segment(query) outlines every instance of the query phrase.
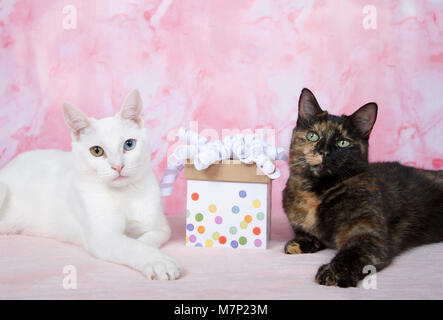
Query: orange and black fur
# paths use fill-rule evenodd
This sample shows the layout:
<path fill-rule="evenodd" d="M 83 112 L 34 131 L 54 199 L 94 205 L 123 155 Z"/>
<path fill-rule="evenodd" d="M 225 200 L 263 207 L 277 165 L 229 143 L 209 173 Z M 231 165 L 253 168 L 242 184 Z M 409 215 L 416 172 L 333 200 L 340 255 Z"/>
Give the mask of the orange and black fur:
<path fill-rule="evenodd" d="M 329 264 L 321 266 L 315 278 L 319 284 L 343 287 L 354 287 L 365 275 L 362 270 L 368 265 L 374 266 L 378 271 L 387 266 L 396 255 L 409 248 L 425 244 L 443 241 L 443 171 L 433 171 L 404 166 L 396 162 L 384 163 L 368 163 L 368 139 L 377 116 L 377 106 L 374 102 L 366 104 L 350 116 L 334 116 L 321 109 L 311 91 L 303 89 L 300 98 L 297 124 L 293 131 L 290 149 L 290 175 L 283 193 L 283 205 L 296 237 L 285 245 L 285 252 L 289 254 L 312 253 L 327 248 L 338 249 L 338 253 Z"/>

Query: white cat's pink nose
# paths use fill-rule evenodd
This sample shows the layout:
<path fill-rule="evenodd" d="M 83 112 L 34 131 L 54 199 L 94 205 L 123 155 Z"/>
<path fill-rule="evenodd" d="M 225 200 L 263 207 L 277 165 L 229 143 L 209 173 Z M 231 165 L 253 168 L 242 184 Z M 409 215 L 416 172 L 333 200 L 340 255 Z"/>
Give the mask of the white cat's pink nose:
<path fill-rule="evenodd" d="M 119 165 L 115 166 L 111 166 L 112 169 L 116 171 L 120 174 L 122 170 L 124 167 L 124 165 Z"/>

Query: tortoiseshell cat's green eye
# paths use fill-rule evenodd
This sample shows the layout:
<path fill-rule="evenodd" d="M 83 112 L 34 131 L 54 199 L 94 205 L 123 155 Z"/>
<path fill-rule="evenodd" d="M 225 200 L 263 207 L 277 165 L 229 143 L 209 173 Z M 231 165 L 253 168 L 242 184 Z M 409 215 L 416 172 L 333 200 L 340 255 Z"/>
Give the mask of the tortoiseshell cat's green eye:
<path fill-rule="evenodd" d="M 308 140 L 314 142 L 318 141 L 319 139 L 319 138 L 318 134 L 317 134 L 313 132 L 309 132 L 306 137 L 307 139 Z"/>
<path fill-rule="evenodd" d="M 339 140 L 337 144 L 340 148 L 344 148 L 349 146 L 350 144 L 350 142 L 346 140 L 340 140 L 340 142 Z"/>

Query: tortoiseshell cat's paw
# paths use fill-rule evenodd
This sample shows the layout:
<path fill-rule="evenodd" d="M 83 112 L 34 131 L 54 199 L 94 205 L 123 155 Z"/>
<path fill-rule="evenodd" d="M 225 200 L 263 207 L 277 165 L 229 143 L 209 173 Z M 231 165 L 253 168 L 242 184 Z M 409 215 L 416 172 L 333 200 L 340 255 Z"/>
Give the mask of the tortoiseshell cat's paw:
<path fill-rule="evenodd" d="M 284 250 L 285 254 L 292 254 L 313 253 L 318 251 L 324 248 L 322 246 L 318 241 L 303 239 L 295 239 L 286 243 Z"/>
<path fill-rule="evenodd" d="M 320 267 L 315 278 L 316 282 L 321 285 L 332 286 L 336 286 L 344 288 L 351 287 L 356 287 L 358 283 L 359 279 L 348 272 L 344 270 L 338 270 L 334 264 L 330 263 L 324 265 Z"/>
<path fill-rule="evenodd" d="M 284 251 L 287 254 L 299 254 L 304 253 L 301 251 L 300 244 L 294 240 L 290 240 L 292 241 L 287 242 L 285 246 Z"/>

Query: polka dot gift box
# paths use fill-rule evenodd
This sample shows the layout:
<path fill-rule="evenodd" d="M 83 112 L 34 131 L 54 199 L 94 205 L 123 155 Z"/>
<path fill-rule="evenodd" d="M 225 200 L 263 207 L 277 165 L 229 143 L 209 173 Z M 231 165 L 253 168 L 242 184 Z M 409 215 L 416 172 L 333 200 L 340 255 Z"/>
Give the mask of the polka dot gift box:
<path fill-rule="evenodd" d="M 278 179 L 281 171 L 274 165 L 276 160 L 288 160 L 283 148 L 270 145 L 261 136 L 253 134 L 246 135 L 240 134 L 226 137 L 222 140 L 211 141 L 195 132 L 186 128 L 182 127 L 178 131 L 177 138 L 186 143 L 175 148 L 174 152 L 168 157 L 168 163 L 163 177 L 160 184 L 162 195 L 167 196 L 172 195 L 173 185 L 180 171 L 184 168 L 184 177 L 187 181 L 186 245 L 194 247 L 219 247 L 237 249 L 246 248 L 263 249 L 267 248 L 270 230 L 271 194 L 271 179 Z"/>
<path fill-rule="evenodd" d="M 255 164 L 234 163 L 224 163 L 212 164 L 207 170 L 197 171 L 192 164 L 185 164 L 184 176 L 187 180 L 186 242 L 186 246 L 211 248 L 218 247 L 237 249 L 245 248 L 266 249 L 269 240 L 270 226 L 271 196 L 271 180 L 265 175 L 258 173 Z"/>

